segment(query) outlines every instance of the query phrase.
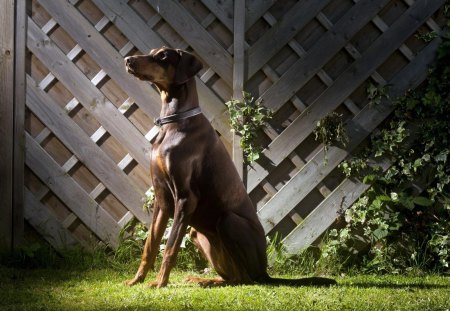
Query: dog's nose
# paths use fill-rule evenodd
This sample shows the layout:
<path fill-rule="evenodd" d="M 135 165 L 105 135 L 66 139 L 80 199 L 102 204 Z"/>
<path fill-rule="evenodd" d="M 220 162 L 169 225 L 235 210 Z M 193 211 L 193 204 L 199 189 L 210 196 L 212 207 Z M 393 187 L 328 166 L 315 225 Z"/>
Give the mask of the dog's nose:
<path fill-rule="evenodd" d="M 133 57 L 129 56 L 130 57 L 126 57 L 125 60 L 125 64 L 129 66 L 133 64 L 135 60 Z"/>

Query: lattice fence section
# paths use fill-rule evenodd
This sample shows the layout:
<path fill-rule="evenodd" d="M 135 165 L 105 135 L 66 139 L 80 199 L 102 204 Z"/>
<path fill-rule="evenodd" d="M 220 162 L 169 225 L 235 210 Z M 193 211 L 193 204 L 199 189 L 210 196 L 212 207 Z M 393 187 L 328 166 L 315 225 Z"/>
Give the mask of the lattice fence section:
<path fill-rule="evenodd" d="M 31 15 L 28 20 L 28 35 L 27 46 L 30 52 L 30 67 L 27 79 L 27 142 L 26 219 L 56 247 L 77 242 L 89 247 L 100 241 L 116 246 L 120 229 L 134 217 L 147 224 L 151 215 L 141 210 L 143 196 L 150 187 L 149 160 L 150 140 L 157 134 L 157 128 L 153 127 L 153 119 L 159 115 L 160 105 L 159 94 L 147 83 L 138 81 L 125 72 L 123 58 L 129 55 L 147 53 L 150 49 L 164 45 L 193 50 L 205 65 L 197 80 L 199 95 L 204 112 L 221 136 L 227 147 L 231 148 L 231 135 L 223 103 L 231 97 L 232 71 L 232 56 L 226 49 L 231 46 L 232 33 L 201 5 L 185 3 L 195 14 L 177 2 L 149 3 L 142 1 L 65 1 L 42 0 L 32 2 Z M 173 27 L 185 28 L 185 24 L 194 27 L 178 34 Z M 173 19 L 167 22 L 163 19 L 164 11 L 166 16 Z"/>
<path fill-rule="evenodd" d="M 422 34 L 433 31 L 440 32 L 439 23 L 431 18 L 445 2 L 411 1 L 356 1 L 344 0 L 334 1 L 318 0 L 314 1 L 279 1 L 275 3 L 260 3 L 261 7 L 265 6 L 263 17 L 248 26 L 247 34 L 248 52 L 248 80 L 245 87 L 254 94 L 258 94 L 265 104 L 276 112 L 273 120 L 263 133 L 261 141 L 266 142 L 265 159 L 253 166 L 248 175 L 248 191 L 258 207 L 258 213 L 267 233 L 280 232 L 288 251 L 295 252 L 313 243 L 326 229 L 330 227 L 342 211 L 353 203 L 368 187 L 360 182 L 346 179 L 337 167 L 390 113 L 391 109 L 387 103 L 374 107 L 368 104 L 366 89 L 369 83 L 380 86 L 389 85 L 391 98 L 402 94 L 405 90 L 418 86 L 423 80 L 437 45 L 437 40 L 428 44 L 417 38 Z M 315 140 L 312 133 L 318 121 L 333 111 L 343 114 L 351 141 L 345 148 L 331 147 L 325 155 L 324 147 Z"/>
<path fill-rule="evenodd" d="M 202 60 L 204 67 L 196 79 L 202 109 L 230 151 L 232 140 L 224 103 L 233 95 L 234 2 L 230 0 L 161 1 L 157 0 L 33 0 L 28 25 L 29 68 L 27 72 L 26 168 L 26 219 L 56 247 L 79 243 L 89 248 L 100 241 L 116 246 L 118 233 L 124 225 L 134 217 L 147 224 L 151 216 L 142 210 L 142 198 L 150 186 L 148 167 L 150 142 L 157 132 L 152 120 L 159 114 L 160 98 L 150 84 L 137 80 L 125 72 L 122 59 L 127 55 L 139 54 L 164 45 L 190 50 Z M 245 29 L 244 89 L 259 97 L 275 113 L 273 119 L 258 137 L 265 148 L 263 157 L 249 169 L 247 179 L 248 190 L 267 233 L 280 232 L 290 251 L 295 251 L 313 242 L 332 224 L 341 211 L 352 203 L 367 187 L 357 181 L 344 179 L 337 166 L 392 112 L 387 102 L 373 108 L 368 103 L 365 89 L 369 82 L 381 86 L 389 84 L 392 97 L 422 83 L 439 41 L 425 42 L 416 36 L 440 29 L 443 19 L 439 12 L 445 1 L 405 0 L 330 0 L 298 1 L 246 0 Z M 314 140 L 312 132 L 317 121 L 334 110 L 344 114 L 351 141 L 345 148 L 331 147 L 326 155 L 321 145 Z"/>

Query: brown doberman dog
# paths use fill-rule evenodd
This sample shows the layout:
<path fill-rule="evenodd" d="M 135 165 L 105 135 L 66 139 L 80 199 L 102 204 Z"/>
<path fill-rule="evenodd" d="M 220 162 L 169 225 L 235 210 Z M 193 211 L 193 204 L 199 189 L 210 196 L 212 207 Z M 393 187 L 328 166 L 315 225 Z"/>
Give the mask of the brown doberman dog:
<path fill-rule="evenodd" d="M 152 82 L 158 89 L 161 95 L 162 105 L 161 115 L 156 124 L 160 126 L 159 132 L 153 143 L 151 158 L 151 175 L 156 197 L 153 214 L 153 218 L 139 268 L 134 278 L 126 282 L 130 286 L 143 281 L 149 269 L 153 269 L 159 246 L 169 218 L 173 217 L 174 221 L 166 246 L 160 270 L 156 281 L 149 284 L 153 287 L 167 286 L 170 272 L 175 263 L 179 248 L 188 226 L 192 227 L 190 234 L 194 243 L 221 277 L 214 279 L 188 278 L 187 282 L 195 282 L 203 286 L 247 284 L 261 283 L 295 285 L 328 285 L 335 284 L 335 280 L 323 278 L 307 278 L 296 280 L 273 279 L 267 273 L 266 238 L 254 207 L 227 151 L 208 120 L 200 111 L 194 76 L 202 69 L 202 63 L 193 55 L 185 51 L 164 47 L 152 50 L 148 55 L 132 56 L 124 58 L 127 71 L 140 79 Z"/>

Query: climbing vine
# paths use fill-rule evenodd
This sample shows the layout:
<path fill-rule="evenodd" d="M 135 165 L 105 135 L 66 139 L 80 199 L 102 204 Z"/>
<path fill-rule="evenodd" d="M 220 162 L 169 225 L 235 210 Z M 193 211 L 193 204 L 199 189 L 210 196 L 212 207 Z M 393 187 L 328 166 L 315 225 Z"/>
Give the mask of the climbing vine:
<path fill-rule="evenodd" d="M 332 112 L 317 122 L 315 129 L 313 131 L 316 141 L 320 141 L 324 146 L 325 154 L 330 146 L 335 145 L 346 146 L 349 140 L 342 118 L 342 114 L 336 112 Z"/>
<path fill-rule="evenodd" d="M 255 161 L 259 158 L 262 151 L 262 147 L 256 143 L 257 133 L 264 125 L 267 122 L 271 119 L 272 113 L 270 110 L 263 106 L 260 100 L 256 100 L 250 93 L 244 91 L 242 94 L 242 100 L 232 99 L 225 103 L 228 108 L 231 126 L 240 137 L 240 146 L 243 150 L 245 163 L 249 164 Z"/>

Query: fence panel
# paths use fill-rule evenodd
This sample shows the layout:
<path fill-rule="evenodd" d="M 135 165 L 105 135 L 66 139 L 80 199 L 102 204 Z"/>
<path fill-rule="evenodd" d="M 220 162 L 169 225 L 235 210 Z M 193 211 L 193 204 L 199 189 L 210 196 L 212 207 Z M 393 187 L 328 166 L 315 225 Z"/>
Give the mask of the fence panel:
<path fill-rule="evenodd" d="M 350 206 L 368 186 L 345 178 L 338 167 L 393 111 L 387 101 L 376 107 L 369 106 L 366 91 L 368 85 L 389 86 L 392 98 L 421 84 L 433 59 L 440 38 L 425 42 L 422 35 L 432 31 L 439 32 L 445 21 L 442 15 L 444 0 L 358 0 L 246 1 L 184 0 L 180 1 L 134 0 L 32 0 L 28 25 L 29 67 L 27 71 L 25 219 L 55 247 L 77 243 L 89 248 L 100 242 L 116 247 L 119 231 L 134 217 L 148 225 L 151 215 L 141 209 L 145 194 L 151 186 L 149 171 L 150 142 L 158 130 L 151 121 L 159 115 L 160 100 L 156 90 L 149 83 L 137 80 L 125 72 L 123 57 L 140 54 L 163 45 L 186 49 L 197 55 L 204 65 L 196 80 L 202 109 L 231 154 L 234 141 L 224 103 L 244 90 L 250 92 L 274 112 L 273 118 L 259 134 L 258 139 L 264 148 L 262 157 L 247 169 L 247 189 L 267 234 L 280 233 L 289 252 L 296 252 L 317 240 L 346 207 Z M 350 141 L 346 147 L 331 146 L 326 153 L 324 147 L 312 137 L 317 121 L 334 111 L 343 115 Z"/>

